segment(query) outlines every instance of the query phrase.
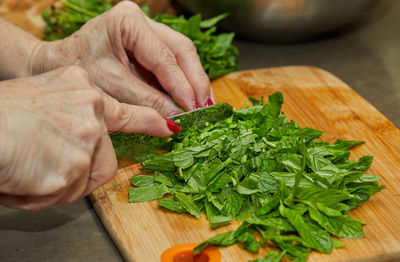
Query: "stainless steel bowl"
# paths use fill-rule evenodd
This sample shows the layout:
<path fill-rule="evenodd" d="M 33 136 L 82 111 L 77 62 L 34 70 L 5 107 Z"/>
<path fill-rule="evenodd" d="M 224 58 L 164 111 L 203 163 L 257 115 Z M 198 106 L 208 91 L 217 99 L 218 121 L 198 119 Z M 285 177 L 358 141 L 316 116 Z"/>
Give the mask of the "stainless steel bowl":
<path fill-rule="evenodd" d="M 227 12 L 231 14 L 217 25 L 227 30 L 236 32 L 239 36 L 249 39 L 270 42 L 289 42 L 305 40 L 325 32 L 341 27 L 357 20 L 376 4 L 380 0 L 181 0 L 180 3 L 192 13 L 201 13 L 205 19 L 223 13 Z"/>

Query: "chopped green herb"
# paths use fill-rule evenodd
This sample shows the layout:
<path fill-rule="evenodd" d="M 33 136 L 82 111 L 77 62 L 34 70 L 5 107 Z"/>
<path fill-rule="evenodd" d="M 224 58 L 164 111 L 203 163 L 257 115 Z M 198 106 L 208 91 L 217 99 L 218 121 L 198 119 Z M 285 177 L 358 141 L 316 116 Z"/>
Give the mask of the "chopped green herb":
<path fill-rule="evenodd" d="M 175 212 L 191 214 L 197 218 L 204 212 L 212 228 L 228 225 L 232 220 L 244 221 L 238 229 L 217 235 L 203 242 L 195 248 L 194 253 L 198 253 L 209 245 L 226 246 L 238 243 L 251 252 L 257 252 L 260 247 L 273 243 L 281 252 L 272 252 L 264 258 L 258 258 L 255 262 L 279 261 L 285 258 L 305 262 L 311 249 L 329 254 L 333 248 L 344 246 L 337 238 L 363 238 L 362 222 L 349 216 L 347 212 L 355 208 L 384 187 L 378 185 L 379 176 L 365 174 L 372 161 L 372 157 L 365 156 L 356 161 L 350 160 L 348 149 L 363 142 L 338 140 L 330 146 L 328 142 L 317 140 L 323 132 L 309 128 L 302 128 L 293 121 L 289 121 L 281 111 L 283 100 L 282 94 L 278 92 L 270 96 L 267 104 L 262 105 L 262 100 L 251 99 L 254 106 L 236 110 L 229 118 L 201 127 L 191 126 L 172 138 L 169 151 L 163 155 L 151 158 L 143 162 L 143 170 L 156 172 L 153 179 L 143 176 L 134 177 L 131 181 L 137 187 L 130 190 L 130 202 L 137 202 L 150 200 L 168 194 L 172 196 L 158 200 L 161 206 Z"/>

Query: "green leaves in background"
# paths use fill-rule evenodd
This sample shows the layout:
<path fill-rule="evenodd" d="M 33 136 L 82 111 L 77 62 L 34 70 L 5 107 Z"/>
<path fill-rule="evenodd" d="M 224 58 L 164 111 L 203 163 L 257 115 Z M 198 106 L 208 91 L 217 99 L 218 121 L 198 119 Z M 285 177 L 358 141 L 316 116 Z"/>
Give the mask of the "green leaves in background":
<path fill-rule="evenodd" d="M 46 23 L 46 25 L 43 36 L 45 40 L 52 41 L 62 39 L 70 35 L 81 28 L 86 22 L 112 8 L 114 4 L 112 2 L 104 0 L 68 0 L 64 1 L 59 1 L 49 9 L 42 10 L 42 17 Z"/>
<path fill-rule="evenodd" d="M 239 54 L 237 48 L 231 44 L 234 37 L 234 33 L 224 33 L 216 34 L 216 24 L 227 16 L 227 14 L 222 14 L 216 17 L 206 20 L 202 20 L 201 15 L 197 14 L 187 19 L 183 16 L 177 16 L 165 14 L 157 14 L 153 19 L 158 22 L 162 23 L 183 34 L 192 40 L 195 45 L 204 69 L 208 75 L 210 80 L 230 72 L 237 70 L 237 63 L 236 56 Z M 65 1 L 59 1 L 49 10 L 47 9 L 42 11 L 42 17 L 46 23 L 44 34 L 44 39 L 50 41 L 62 39 L 70 35 L 76 31 L 88 21 L 113 7 L 113 3 L 106 0 L 67 0 Z M 141 9 L 149 16 L 148 6 L 144 5 Z"/>
<path fill-rule="evenodd" d="M 221 20 L 225 18 L 228 14 L 223 14 L 207 20 L 202 20 L 201 14 L 197 14 L 187 19 L 183 16 L 176 16 L 164 14 L 159 14 L 152 18 L 156 21 L 167 25 L 173 29 L 183 34 L 192 40 L 195 45 L 204 69 L 211 80 L 217 77 L 237 70 L 237 62 L 236 57 L 238 54 L 237 48 L 231 44 L 234 37 L 234 33 L 224 33 L 216 34 L 216 29 L 215 25 Z"/>
<path fill-rule="evenodd" d="M 256 105 L 235 111 L 232 115 L 224 120 L 209 124 L 201 128 L 194 126 L 184 130 L 170 141 L 171 150 L 161 156 L 154 157 L 143 162 L 143 169 L 147 171 L 156 171 L 154 175 L 144 175 L 133 177 L 131 181 L 137 187 L 130 190 L 130 202 L 153 200 L 158 196 L 160 206 L 175 212 L 189 214 L 198 218 L 204 212 L 212 228 L 228 225 L 232 220 L 244 221 L 238 229 L 214 236 L 197 246 L 194 252 L 198 253 L 209 245 L 226 246 L 238 243 L 244 248 L 252 252 L 256 252 L 265 245 L 279 248 L 281 252 L 272 252 L 264 258 L 260 258 L 255 262 L 278 261 L 287 258 L 297 261 L 306 261 L 310 250 L 328 253 L 334 248 L 340 247 L 344 244 L 335 238 L 358 238 L 363 237 L 362 223 L 346 213 L 366 201 L 384 187 L 378 185 L 379 176 L 365 174 L 372 161 L 372 157 L 368 156 L 361 157 L 358 161 L 349 160 L 349 148 L 363 142 L 338 140 L 332 145 L 324 141 L 316 140 L 323 132 L 309 128 L 301 128 L 294 122 L 287 119 L 281 112 L 283 98 L 281 92 L 270 95 L 268 104 L 262 105 L 263 100 L 250 99 Z M 162 198 L 165 193 L 168 197 Z"/>

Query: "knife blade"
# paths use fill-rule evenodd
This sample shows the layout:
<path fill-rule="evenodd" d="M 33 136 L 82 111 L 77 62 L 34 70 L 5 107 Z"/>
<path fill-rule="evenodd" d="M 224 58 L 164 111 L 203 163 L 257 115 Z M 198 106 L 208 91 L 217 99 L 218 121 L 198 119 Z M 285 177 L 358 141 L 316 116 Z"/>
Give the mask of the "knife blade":
<path fill-rule="evenodd" d="M 117 132 L 110 135 L 118 160 L 122 158 L 129 159 L 133 159 L 138 162 L 140 162 L 157 153 L 155 149 L 164 149 L 168 150 L 174 137 L 178 135 L 176 132 L 172 137 L 165 138 L 157 137 L 153 137 L 146 134 Z M 209 123 L 214 123 L 229 118 L 233 113 L 233 107 L 226 103 L 219 103 L 214 105 L 199 109 L 182 113 L 168 118 L 175 121 L 181 128 L 181 132 L 192 126 L 196 126 L 199 128 L 204 128 Z"/>
<path fill-rule="evenodd" d="M 196 126 L 199 128 L 203 128 L 208 123 L 214 123 L 225 119 L 231 116 L 233 112 L 233 107 L 226 103 L 219 103 L 214 105 L 206 107 L 191 111 L 188 111 L 174 116 L 168 117 L 173 120 L 180 125 L 181 129 L 185 130 L 191 126 Z"/>

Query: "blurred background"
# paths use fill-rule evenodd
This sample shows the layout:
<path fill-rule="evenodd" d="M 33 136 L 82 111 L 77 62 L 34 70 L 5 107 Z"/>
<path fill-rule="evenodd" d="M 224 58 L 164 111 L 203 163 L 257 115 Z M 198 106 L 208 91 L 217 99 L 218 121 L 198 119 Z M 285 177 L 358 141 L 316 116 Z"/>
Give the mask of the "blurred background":
<path fill-rule="evenodd" d="M 40 38 L 42 38 L 45 25 L 45 23 L 41 16 L 41 11 L 44 9 L 49 9 L 52 5 L 56 5 L 60 0 L 0 0 L 0 15 L 5 19 L 10 22 L 31 33 Z M 141 5 L 147 2 L 152 14 L 159 13 L 173 13 L 175 12 L 173 8 L 170 3 L 170 0 L 136 0 L 132 1 Z M 113 1 L 114 2 L 120 2 L 117 0 Z"/>
<path fill-rule="evenodd" d="M 349 4 L 365 4 L 364 8 L 359 9 L 354 15 L 349 15 L 347 6 L 339 8 L 341 0 L 313 0 L 322 3 L 330 2 L 330 6 L 323 15 L 315 8 L 305 9 L 306 0 L 253 0 L 254 4 L 266 3 L 273 4 L 265 16 L 256 16 L 262 8 L 250 9 L 240 8 L 230 17 L 243 25 L 250 25 L 255 21 L 269 21 L 273 19 L 284 19 L 283 16 L 268 16 L 272 11 L 284 7 L 289 18 L 310 13 L 322 20 L 306 19 L 307 23 L 297 25 L 307 25 L 312 22 L 318 25 L 329 25 L 328 21 L 338 21 L 338 19 L 330 19 L 329 15 L 338 14 L 353 19 L 338 22 L 353 22 L 344 27 L 323 34 L 309 41 L 280 44 L 272 44 L 261 41 L 249 41 L 250 36 L 244 40 L 236 38 L 233 43 L 239 49 L 238 70 L 294 65 L 308 65 L 322 68 L 339 77 L 380 111 L 400 128 L 400 0 L 381 0 L 374 4 L 369 0 L 343 0 Z M 97 261 L 123 261 L 122 257 L 105 231 L 93 208 L 85 198 L 70 205 L 56 206 L 35 213 L 12 210 L 0 206 L 0 261 Z M 41 10 L 50 8 L 55 0 L 0 0 L 0 16 L 39 37 L 42 37 L 45 24 L 41 17 Z M 213 15 L 219 10 L 218 3 L 224 2 L 230 9 L 251 0 L 181 0 L 190 12 L 204 12 L 204 15 Z M 168 0 L 148 0 L 150 13 L 175 13 L 175 1 L 172 5 Z M 273 26 L 278 25 L 289 30 L 289 25 L 280 20 L 280 23 L 262 23 L 273 32 Z M 227 20 L 226 28 L 233 24 L 234 20 Z M 245 12 L 255 12 L 254 16 L 248 14 L 243 18 Z M 308 10 L 304 14 L 298 10 Z M 147 1 L 135 1 L 141 4 Z"/>
<path fill-rule="evenodd" d="M 301 40 L 307 40 L 319 34 L 348 24 L 355 21 L 366 14 L 379 0 L 337 0 L 333 1 L 329 0 L 146 0 L 132 0 L 140 5 L 148 3 L 151 15 L 162 13 L 174 14 L 184 12 L 193 14 L 201 13 L 203 17 L 208 18 L 216 16 L 222 13 L 229 13 L 229 16 L 221 21 L 218 26 L 227 31 L 233 31 L 240 37 L 247 39 L 271 43 L 294 42 Z M 53 5 L 60 6 L 61 0 L 39 0 L 35 1 L 23 0 L 1 0 L 0 5 L 0 15 L 7 20 L 41 38 L 45 24 L 41 16 L 41 10 L 48 9 Z M 112 0 L 116 4 L 119 0 Z"/>
<path fill-rule="evenodd" d="M 149 3 L 150 15 L 161 13 L 177 14 L 184 11 L 188 14 L 201 12 L 204 17 L 210 17 L 226 11 L 230 12 L 230 16 L 218 23 L 218 29 L 237 32 L 233 44 L 239 49 L 238 70 L 290 65 L 309 65 L 326 69 L 346 82 L 398 126 L 400 122 L 400 36 L 398 28 L 400 28 L 400 1 L 392 0 L 250 0 L 133 0 L 139 4 Z M 41 16 L 41 11 L 60 1 L 50 0 L 0 0 L 0 16 L 42 39 L 45 23 Z"/>

